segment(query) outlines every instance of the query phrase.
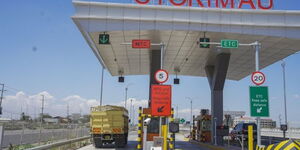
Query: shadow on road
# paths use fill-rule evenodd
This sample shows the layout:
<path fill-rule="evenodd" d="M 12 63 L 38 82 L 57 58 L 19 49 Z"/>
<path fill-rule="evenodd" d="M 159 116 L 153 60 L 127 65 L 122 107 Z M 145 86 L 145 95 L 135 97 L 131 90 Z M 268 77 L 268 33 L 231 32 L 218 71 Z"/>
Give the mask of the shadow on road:
<path fill-rule="evenodd" d="M 98 149 L 108 149 L 123 150 L 132 150 L 136 149 L 136 147 L 138 143 L 137 141 L 128 141 L 128 144 L 123 148 L 116 148 L 114 144 L 106 144 L 101 148 Z"/>

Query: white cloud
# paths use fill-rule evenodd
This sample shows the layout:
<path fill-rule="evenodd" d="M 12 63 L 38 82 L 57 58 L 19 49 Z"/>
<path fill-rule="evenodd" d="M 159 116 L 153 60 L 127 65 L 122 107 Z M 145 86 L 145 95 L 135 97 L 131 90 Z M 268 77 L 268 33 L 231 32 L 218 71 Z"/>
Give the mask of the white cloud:
<path fill-rule="evenodd" d="M 300 95 L 299 94 L 295 94 L 294 93 L 293 98 L 298 99 L 300 99 Z"/>
<path fill-rule="evenodd" d="M 3 116 L 7 118 L 11 117 L 15 119 L 20 117 L 21 112 L 24 112 L 28 114 L 33 117 L 37 117 L 41 111 L 42 99 L 41 95 L 45 95 L 45 107 L 44 112 L 49 114 L 53 116 L 66 116 L 67 112 L 67 105 L 69 105 L 69 114 L 82 112 L 82 114 L 89 114 L 90 107 L 99 105 L 99 100 L 93 99 L 87 99 L 82 97 L 78 95 L 71 95 L 61 99 L 57 98 L 46 91 L 41 92 L 34 95 L 29 95 L 21 91 L 15 94 L 17 95 L 12 95 L 6 96 L 3 102 Z M 134 121 L 137 122 L 138 112 L 138 107 L 147 108 L 148 106 L 148 100 L 146 99 L 139 100 L 135 98 L 128 98 L 126 102 L 127 102 L 127 108 L 129 112 L 132 105 L 130 114 L 131 118 L 134 117 Z M 178 112 L 178 117 L 183 118 L 190 121 L 190 108 L 180 109 Z M 108 103 L 108 105 L 124 106 L 125 102 L 121 101 L 116 103 Z M 193 109 L 193 115 L 198 115 L 200 111 L 199 109 Z M 175 108 L 175 110 L 175 116 L 177 113 Z"/>

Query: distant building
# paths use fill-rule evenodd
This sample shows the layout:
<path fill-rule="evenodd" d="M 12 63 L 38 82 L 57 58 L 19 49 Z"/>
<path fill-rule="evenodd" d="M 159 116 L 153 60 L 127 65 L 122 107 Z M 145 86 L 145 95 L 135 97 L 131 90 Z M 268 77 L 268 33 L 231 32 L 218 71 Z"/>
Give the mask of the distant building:
<path fill-rule="evenodd" d="M 80 120 L 81 116 L 81 114 L 79 113 L 74 113 L 70 116 L 69 120 L 70 118 L 72 121 L 73 122 L 78 122 Z"/>
<path fill-rule="evenodd" d="M 45 118 L 43 119 L 45 123 L 50 124 L 58 124 L 59 123 L 59 119 L 55 118 Z"/>
<path fill-rule="evenodd" d="M 224 111 L 224 113 L 223 111 L 224 115 L 229 115 L 232 117 L 230 118 L 241 117 L 245 116 L 246 112 L 244 111 Z"/>
<path fill-rule="evenodd" d="M 276 128 L 276 121 L 271 120 L 273 119 L 265 118 L 261 118 L 261 128 Z M 234 120 L 234 125 L 235 125 L 242 122 L 247 123 L 256 123 L 256 119 L 251 117 L 236 117 Z"/>

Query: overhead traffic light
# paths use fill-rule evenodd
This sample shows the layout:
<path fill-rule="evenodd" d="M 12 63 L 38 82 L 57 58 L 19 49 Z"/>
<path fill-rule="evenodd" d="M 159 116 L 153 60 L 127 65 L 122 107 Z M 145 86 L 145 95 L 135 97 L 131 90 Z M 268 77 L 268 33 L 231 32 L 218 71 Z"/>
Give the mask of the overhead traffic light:
<path fill-rule="evenodd" d="M 201 44 L 201 42 L 210 42 L 210 39 L 208 38 L 200 38 L 200 48 L 210 48 L 210 44 Z"/>

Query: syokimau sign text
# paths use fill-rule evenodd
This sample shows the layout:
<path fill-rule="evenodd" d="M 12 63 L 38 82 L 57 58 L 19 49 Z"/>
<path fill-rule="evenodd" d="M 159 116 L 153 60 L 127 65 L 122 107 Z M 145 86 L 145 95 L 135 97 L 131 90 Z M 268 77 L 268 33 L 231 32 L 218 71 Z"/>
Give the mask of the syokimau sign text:
<path fill-rule="evenodd" d="M 192 7 L 196 6 L 206 8 L 230 8 L 234 9 L 235 8 L 240 9 L 245 8 L 258 9 L 267 10 L 272 9 L 274 4 L 273 1 L 274 0 L 238 0 L 240 1 L 234 0 L 135 0 L 137 4 L 146 5 L 150 3 L 154 3 L 159 5 L 163 5 L 170 4 L 174 6 L 187 6 Z"/>

